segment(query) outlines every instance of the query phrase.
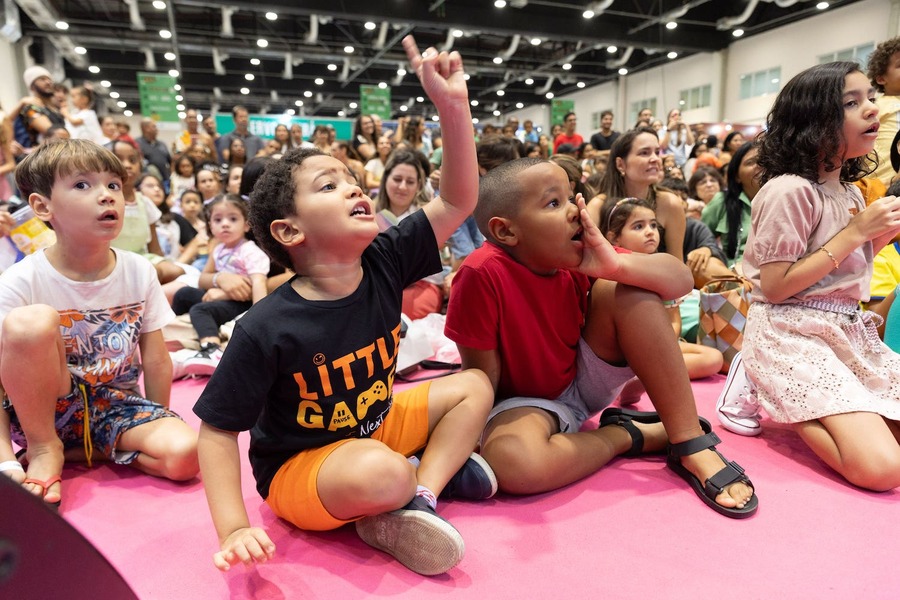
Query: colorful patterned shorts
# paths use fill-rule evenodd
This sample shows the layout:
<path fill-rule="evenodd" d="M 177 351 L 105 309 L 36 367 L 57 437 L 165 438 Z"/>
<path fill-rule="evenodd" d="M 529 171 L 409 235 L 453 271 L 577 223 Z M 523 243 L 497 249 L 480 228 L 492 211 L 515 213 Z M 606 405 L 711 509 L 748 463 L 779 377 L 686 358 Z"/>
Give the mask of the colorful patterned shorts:
<path fill-rule="evenodd" d="M 138 395 L 132 391 L 103 386 L 93 387 L 72 374 L 72 391 L 67 395 L 58 399 L 56 404 L 55 427 L 66 450 L 85 447 L 84 432 L 84 394 L 88 397 L 90 438 L 94 451 L 119 464 L 129 464 L 137 458 L 138 452 L 117 451 L 116 446 L 121 435 L 130 429 L 162 418 L 171 417 L 180 418 L 177 414 L 162 406 Z M 27 441 L 19 423 L 15 410 L 9 399 L 5 398 L 2 407 L 9 414 L 12 440 L 22 448 L 27 448 Z"/>

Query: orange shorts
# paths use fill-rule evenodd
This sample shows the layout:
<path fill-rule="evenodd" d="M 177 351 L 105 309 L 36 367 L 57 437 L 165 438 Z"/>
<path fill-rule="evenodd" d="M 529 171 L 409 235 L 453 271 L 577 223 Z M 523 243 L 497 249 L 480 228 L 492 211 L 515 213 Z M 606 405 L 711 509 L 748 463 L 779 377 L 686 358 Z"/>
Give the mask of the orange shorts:
<path fill-rule="evenodd" d="M 321 531 L 335 529 L 349 522 L 334 517 L 326 510 L 317 493 L 317 477 L 322 464 L 341 445 L 354 442 L 356 439 L 344 439 L 328 445 L 303 451 L 292 457 L 278 470 L 271 483 L 266 501 L 275 514 L 302 529 Z M 429 382 L 394 394 L 393 405 L 383 423 L 370 438 L 380 441 L 394 451 L 410 456 L 425 446 L 428 436 L 428 397 L 431 386 Z"/>

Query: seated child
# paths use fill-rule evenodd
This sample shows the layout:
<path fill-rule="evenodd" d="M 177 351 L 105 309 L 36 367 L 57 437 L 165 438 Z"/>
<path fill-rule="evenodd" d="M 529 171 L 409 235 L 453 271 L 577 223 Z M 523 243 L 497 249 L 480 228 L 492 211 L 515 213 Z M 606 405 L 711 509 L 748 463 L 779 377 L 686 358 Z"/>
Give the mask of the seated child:
<path fill-rule="evenodd" d="M 247 203 L 240 196 L 226 194 L 212 201 L 205 210 L 209 232 L 217 243 L 206 266 L 199 279 L 199 287 L 184 286 L 175 293 L 172 306 L 176 314 L 190 313 L 191 322 L 199 337 L 200 350 L 184 362 L 185 373 L 192 375 L 211 375 L 218 364 L 222 354 L 219 327 L 243 313 L 267 294 L 267 277 L 270 267 L 269 257 L 252 241 L 248 240 L 245 235 L 249 230 Z M 221 273 L 230 273 L 244 278 L 251 287 L 251 295 L 248 299 L 242 295 L 232 296 L 217 286 Z"/>
<path fill-rule="evenodd" d="M 651 254 L 657 252 L 660 236 L 654 212 L 648 201 L 631 198 L 617 200 L 607 200 L 601 213 L 601 231 L 612 244 L 636 253 Z M 718 349 L 685 341 L 680 338 L 678 343 L 684 359 L 690 379 L 698 379 L 711 376 L 719 372 L 723 363 L 723 355 Z M 678 302 L 665 303 L 676 337 L 680 336 L 682 323 Z"/>
<path fill-rule="evenodd" d="M 125 214 L 120 233 L 112 242 L 113 247 L 142 255 L 153 264 L 160 282 L 164 284 L 174 280 L 185 273 L 184 268 L 165 258 L 156 233 L 156 224 L 163 215 L 152 201 L 145 197 L 135 187 L 141 175 L 142 163 L 140 152 L 137 147 L 123 140 L 111 141 L 111 149 L 126 170 L 126 176 L 123 180 L 122 190 L 125 200 Z"/>
<path fill-rule="evenodd" d="M 441 269 L 437 249 L 474 208 L 478 183 L 464 70 L 458 53 L 440 53 L 431 47 L 421 57 L 411 36 L 403 44 L 418 75 L 442 118 L 445 149 L 446 194 L 380 234 L 373 204 L 344 163 L 315 149 L 293 150 L 269 165 L 252 192 L 250 219 L 255 239 L 272 258 L 298 274 L 255 305 L 239 320 L 220 363 L 194 409 L 202 421 L 199 448 L 204 483 L 220 547 L 213 560 L 222 571 L 239 562 L 250 565 L 271 558 L 276 548 L 263 529 L 251 526 L 241 494 L 238 432 L 251 429 L 250 458 L 259 493 L 276 515 L 305 530 L 331 530 L 353 521 L 364 542 L 388 553 L 410 569 L 426 575 L 446 572 L 461 560 L 465 546 L 457 530 L 435 513 L 436 498 L 443 491 L 471 499 L 488 498 L 497 490 L 491 469 L 473 454 L 494 397 L 485 373 L 469 370 L 393 395 L 392 387 L 400 333 L 402 291 L 407 285 Z M 418 468 L 406 458 L 424 448 Z"/>
<path fill-rule="evenodd" d="M 446 334 L 458 344 L 464 366 L 487 372 L 498 397 L 482 439 L 482 453 L 497 475 L 499 489 L 519 495 L 555 490 L 595 472 L 618 455 L 668 451 L 667 465 L 687 481 L 705 503 L 726 516 L 737 518 L 752 516 L 759 504 L 748 478 L 714 449 L 720 441 L 709 429 L 709 423 L 698 419 L 685 364 L 671 331 L 670 319 L 661 300 L 682 297 L 693 287 L 690 271 L 676 256 L 660 253 L 645 255 L 616 251 L 591 221 L 579 194 L 576 206 L 565 170 L 543 159 L 523 158 L 498 167 L 482 177 L 475 218 L 488 242 L 467 258 L 456 277 L 447 316 Z M 600 429 L 581 431 L 583 422 L 608 405 L 636 374 L 660 414 L 614 408 L 603 413 Z"/>
<path fill-rule="evenodd" d="M 0 418 L 0 461 L 7 465 L 13 458 L 11 441 L 26 449 L 27 471 L 23 476 L 25 487 L 52 505 L 59 505 L 64 457 L 102 458 L 133 466 L 152 475 L 177 480 L 193 479 L 197 472 L 197 434 L 168 408 L 172 369 L 160 329 L 173 318 L 151 264 L 135 254 L 111 249 L 109 244 L 120 232 L 124 217 L 123 181 L 128 177 L 125 169 L 112 153 L 88 140 L 72 140 L 39 146 L 17 167 L 16 183 L 38 217 L 51 224 L 58 238 L 55 245 L 25 258 L 0 275 L 0 381 L 6 396 Z M 145 395 L 138 388 L 139 367 L 135 357 L 139 347 L 143 371 Z M 90 415 L 84 416 L 85 404 L 90 403 Z M 89 419 L 91 427 L 85 432 L 82 424 Z"/>

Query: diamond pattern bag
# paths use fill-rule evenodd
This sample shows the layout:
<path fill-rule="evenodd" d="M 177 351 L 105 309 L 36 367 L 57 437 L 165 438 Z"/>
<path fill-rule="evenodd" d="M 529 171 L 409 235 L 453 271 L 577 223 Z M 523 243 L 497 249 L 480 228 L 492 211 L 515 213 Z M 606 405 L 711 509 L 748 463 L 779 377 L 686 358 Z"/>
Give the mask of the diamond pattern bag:
<path fill-rule="evenodd" d="M 745 278 L 736 275 L 732 277 L 715 278 L 700 289 L 700 319 L 697 337 L 697 343 L 718 349 L 723 353 L 724 359 L 722 372 L 726 373 L 736 353 L 742 349 L 743 333 L 750 302 L 751 283 Z"/>

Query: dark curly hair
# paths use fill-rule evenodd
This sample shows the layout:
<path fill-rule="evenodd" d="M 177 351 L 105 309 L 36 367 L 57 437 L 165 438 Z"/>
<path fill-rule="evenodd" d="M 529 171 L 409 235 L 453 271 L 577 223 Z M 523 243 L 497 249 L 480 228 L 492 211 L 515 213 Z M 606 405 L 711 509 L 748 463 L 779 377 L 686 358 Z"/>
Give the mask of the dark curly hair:
<path fill-rule="evenodd" d="M 288 151 L 282 158 L 268 165 L 256 183 L 250 195 L 250 204 L 249 221 L 256 241 L 269 256 L 273 260 L 285 268 L 293 269 L 289 252 L 271 235 L 270 225 L 273 221 L 296 215 L 294 173 L 307 158 L 325 154 L 315 148 L 301 148 Z"/>
<path fill-rule="evenodd" d="M 758 163 L 761 169 L 761 184 L 782 174 L 795 174 L 813 182 L 819 182 L 819 167 L 823 163 L 826 171 L 840 170 L 841 181 L 855 182 L 871 173 L 876 165 L 874 155 L 851 158 L 841 163 L 841 149 L 845 142 L 843 134 L 844 113 L 843 94 L 846 76 L 861 70 L 856 62 L 840 61 L 813 66 L 793 77 L 779 93 L 767 118 L 767 129 L 760 137 Z"/>
<path fill-rule="evenodd" d="M 900 52 L 900 37 L 896 37 L 880 43 L 870 55 L 868 59 L 866 75 L 878 92 L 883 93 L 885 92 L 884 86 L 876 81 L 877 78 L 885 74 L 888 68 L 891 58 L 895 53 Z"/>

